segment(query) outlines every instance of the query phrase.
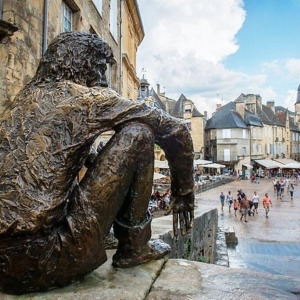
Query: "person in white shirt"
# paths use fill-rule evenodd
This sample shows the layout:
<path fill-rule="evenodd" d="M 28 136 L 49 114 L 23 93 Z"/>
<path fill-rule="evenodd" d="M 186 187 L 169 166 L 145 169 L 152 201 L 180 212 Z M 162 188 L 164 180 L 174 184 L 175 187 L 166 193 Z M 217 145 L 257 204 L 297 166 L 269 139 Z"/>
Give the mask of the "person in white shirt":
<path fill-rule="evenodd" d="M 259 196 L 258 196 L 256 191 L 255 191 L 252 198 L 253 208 L 253 215 L 255 211 L 257 215 L 258 214 L 258 210 Z"/>
<path fill-rule="evenodd" d="M 231 193 L 231 191 L 229 191 L 227 196 L 226 197 L 226 201 L 228 205 L 229 209 L 229 214 L 231 211 L 231 207 L 233 203 L 233 197 Z"/>

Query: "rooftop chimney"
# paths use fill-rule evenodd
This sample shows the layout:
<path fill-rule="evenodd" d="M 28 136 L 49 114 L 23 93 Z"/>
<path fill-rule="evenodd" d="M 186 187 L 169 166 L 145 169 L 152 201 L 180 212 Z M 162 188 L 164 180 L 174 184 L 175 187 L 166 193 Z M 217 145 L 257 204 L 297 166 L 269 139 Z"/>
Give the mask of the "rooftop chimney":
<path fill-rule="evenodd" d="M 157 93 L 159 96 L 160 92 L 160 84 L 157 84 Z"/>
<path fill-rule="evenodd" d="M 268 107 L 270 107 L 272 110 L 274 114 L 275 112 L 275 103 L 272 99 L 272 101 L 267 101 L 267 103 L 266 103 Z"/>

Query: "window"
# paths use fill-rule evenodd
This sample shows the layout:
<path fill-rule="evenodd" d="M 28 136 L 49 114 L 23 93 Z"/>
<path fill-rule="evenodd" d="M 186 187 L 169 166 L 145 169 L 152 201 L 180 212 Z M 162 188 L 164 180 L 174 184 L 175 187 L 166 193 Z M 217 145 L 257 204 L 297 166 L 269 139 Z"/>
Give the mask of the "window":
<path fill-rule="evenodd" d="M 222 132 L 222 138 L 231 138 L 231 129 L 223 129 Z"/>
<path fill-rule="evenodd" d="M 262 154 L 262 149 L 261 145 L 258 145 L 257 148 L 257 152 L 258 154 Z"/>
<path fill-rule="evenodd" d="M 192 128 L 192 126 L 190 121 L 186 121 L 186 125 L 190 131 Z"/>
<path fill-rule="evenodd" d="M 67 32 L 72 30 L 72 11 L 68 5 L 64 2 L 62 2 L 62 32 Z"/>
<path fill-rule="evenodd" d="M 102 0 L 93 0 L 93 2 L 97 9 L 100 15 L 102 15 Z"/>
<path fill-rule="evenodd" d="M 247 132 L 244 128 L 243 130 L 243 139 L 246 139 L 247 137 Z"/>
<path fill-rule="evenodd" d="M 230 149 L 224 149 L 224 161 L 230 161 Z"/>
<path fill-rule="evenodd" d="M 242 155 L 246 156 L 247 152 L 246 154 L 246 147 L 242 147 Z"/>
<path fill-rule="evenodd" d="M 184 107 L 185 113 L 191 113 L 192 108 L 191 104 L 186 104 Z"/>
<path fill-rule="evenodd" d="M 261 128 L 259 128 L 257 129 L 258 133 L 258 139 L 261 139 Z"/>
<path fill-rule="evenodd" d="M 118 31 L 117 24 L 118 6 L 118 1 L 116 0 L 111 0 L 110 9 L 110 31 L 112 35 L 115 39 L 116 41 L 118 38 Z"/>

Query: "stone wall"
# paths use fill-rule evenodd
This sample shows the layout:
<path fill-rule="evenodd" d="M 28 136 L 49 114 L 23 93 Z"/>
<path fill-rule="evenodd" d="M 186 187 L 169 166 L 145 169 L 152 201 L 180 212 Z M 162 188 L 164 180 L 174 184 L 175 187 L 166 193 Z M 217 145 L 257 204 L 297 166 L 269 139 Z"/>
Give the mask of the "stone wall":
<path fill-rule="evenodd" d="M 189 235 L 183 236 L 179 235 L 178 239 L 176 240 L 173 235 L 173 231 L 169 231 L 163 234 L 160 234 L 158 237 L 170 245 L 172 249 L 171 253 L 170 258 L 183 258 L 188 260 L 199 261 L 209 263 L 215 263 L 216 244 L 216 240 L 218 231 L 218 213 L 217 209 L 214 209 L 195 217 L 194 227 Z"/>
<path fill-rule="evenodd" d="M 35 74 L 40 59 L 44 51 L 43 47 L 44 43 L 49 44 L 62 30 L 62 0 L 54 0 L 48 1 L 47 12 L 47 17 L 45 20 L 45 9 L 44 4 L 47 2 L 43 0 L 33 0 L 19 1 L 3 0 L 3 12 L 2 19 L 18 27 L 18 29 L 12 36 L 7 37 L 0 41 L 0 113 L 11 105 L 16 95 Z M 103 8 L 101 14 L 97 11 L 93 1 L 79 0 L 63 0 L 73 12 L 72 17 L 73 26 L 72 30 L 91 32 L 96 33 L 106 41 L 112 48 L 116 62 L 111 69 L 111 87 L 120 93 L 119 82 L 121 77 L 120 46 L 120 34 L 116 40 L 112 35 L 110 31 L 110 0 L 103 0 Z M 118 26 L 120 26 L 120 15 L 118 12 Z M 118 8 L 120 12 L 120 2 Z M 44 25 L 46 33 L 44 35 Z"/>

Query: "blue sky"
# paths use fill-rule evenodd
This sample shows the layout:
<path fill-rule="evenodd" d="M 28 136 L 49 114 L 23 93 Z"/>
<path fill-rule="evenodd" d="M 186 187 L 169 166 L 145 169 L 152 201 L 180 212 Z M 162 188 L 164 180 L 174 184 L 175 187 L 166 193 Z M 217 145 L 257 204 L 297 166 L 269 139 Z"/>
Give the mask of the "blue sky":
<path fill-rule="evenodd" d="M 264 105 L 269 100 L 274 100 L 276 105 L 280 105 L 294 111 L 297 89 L 300 82 L 300 0 L 190 0 L 138 0 L 145 33 L 145 37 L 138 50 L 137 65 L 138 77 L 145 76 L 155 90 L 158 83 L 167 96 L 176 100 L 183 94 L 194 102 L 201 113 L 208 112 L 209 117 L 219 103 L 224 104 L 237 98 L 241 93 L 248 94 L 261 94 Z"/>

